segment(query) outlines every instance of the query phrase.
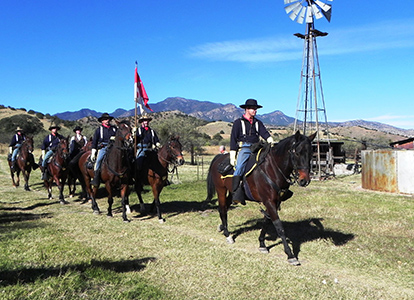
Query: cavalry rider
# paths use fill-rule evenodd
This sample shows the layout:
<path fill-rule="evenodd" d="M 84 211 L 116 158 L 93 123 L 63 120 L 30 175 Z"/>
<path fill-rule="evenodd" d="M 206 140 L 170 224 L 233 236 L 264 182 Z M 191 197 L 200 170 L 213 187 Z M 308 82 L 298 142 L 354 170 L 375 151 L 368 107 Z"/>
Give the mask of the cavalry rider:
<path fill-rule="evenodd" d="M 81 151 L 79 150 L 87 144 L 87 139 L 82 133 L 83 128 L 78 125 L 72 130 L 75 134 L 75 135 L 71 137 L 69 144 L 69 156 L 71 160 L 73 158 Z"/>
<path fill-rule="evenodd" d="M 150 129 L 149 122 L 153 119 L 148 116 L 142 116 L 139 120 L 140 126 L 136 129 L 137 157 L 137 162 L 138 170 L 142 169 L 144 159 L 146 152 L 155 148 L 160 148 L 161 146 L 159 139 L 155 131 L 151 127 Z"/>
<path fill-rule="evenodd" d="M 241 183 L 242 176 L 245 174 L 246 165 L 251 153 L 250 145 L 259 142 L 259 136 L 261 137 L 269 143 L 273 143 L 273 139 L 261 121 L 255 118 L 258 109 L 263 107 L 257 104 L 257 100 L 253 99 L 247 99 L 243 105 L 239 107 L 245 109 L 243 116 L 235 120 L 233 123 L 230 139 L 230 164 L 236 167 L 233 175 L 232 190 L 233 201 L 237 201 L 244 205 L 245 205 L 244 192 Z M 236 162 L 236 154 L 238 150 L 237 163 Z"/>
<path fill-rule="evenodd" d="M 107 147 L 112 137 L 116 135 L 117 128 L 109 123 L 114 118 L 107 113 L 103 113 L 97 120 L 102 124 L 96 129 L 92 139 L 92 149 L 90 157 L 92 162 L 96 161 L 94 171 L 94 177 L 91 183 L 94 186 L 99 186 L 100 181 L 100 177 L 101 167 L 102 160 L 107 150 Z"/>
<path fill-rule="evenodd" d="M 13 136 L 9 145 L 9 155 L 11 155 L 11 168 L 12 172 L 14 170 L 16 166 L 15 165 L 18 153 L 23 142 L 26 138 L 24 131 L 18 126 L 16 130 L 16 132 Z"/>
<path fill-rule="evenodd" d="M 43 160 L 42 163 L 42 175 L 41 179 L 43 180 L 47 180 L 47 176 L 46 173 L 48 160 L 49 160 L 56 150 L 61 139 L 65 138 L 60 134 L 57 132 L 61 129 L 60 126 L 54 125 L 53 125 L 49 127 L 49 131 L 51 131 L 51 133 L 47 135 L 44 139 L 41 147 Z"/>

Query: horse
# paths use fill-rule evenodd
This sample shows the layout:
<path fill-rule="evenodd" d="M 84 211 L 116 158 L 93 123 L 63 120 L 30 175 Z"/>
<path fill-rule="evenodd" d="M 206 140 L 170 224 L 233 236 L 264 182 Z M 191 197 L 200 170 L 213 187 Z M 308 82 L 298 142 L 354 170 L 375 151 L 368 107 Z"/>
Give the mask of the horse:
<path fill-rule="evenodd" d="M 69 153 L 68 146 L 68 138 L 61 138 L 56 150 L 46 167 L 48 175 L 46 180 L 44 180 L 44 184 L 48 192 L 48 197 L 50 200 L 53 199 L 52 194 L 52 186 L 54 181 L 58 187 L 59 191 L 59 200 L 61 204 L 69 204 L 64 198 L 63 192 L 68 173 L 67 164 L 67 158 Z"/>
<path fill-rule="evenodd" d="M 282 241 L 284 247 L 284 251 L 288 257 L 288 262 L 293 265 L 300 265 L 300 263 L 293 253 L 287 241 L 283 226 L 278 214 L 280 208 L 281 202 L 287 200 L 293 194 L 289 189 L 290 185 L 296 182 L 299 186 L 304 187 L 310 183 L 310 163 L 312 156 L 312 151 L 311 142 L 316 137 L 316 132 L 308 137 L 301 134 L 298 130 L 295 134 L 282 140 L 277 144 L 270 147 L 269 151 L 261 162 L 248 174 L 243 179 L 244 188 L 249 200 L 261 203 L 265 206 L 266 210 L 262 211 L 265 217 L 265 221 L 261 230 L 259 238 L 259 250 L 267 254 L 269 251 L 265 244 L 266 227 L 272 223 Z M 218 229 L 226 238 L 228 243 L 234 243 L 234 239 L 230 234 L 228 229 L 227 214 L 229 208 L 232 203 L 232 176 L 223 176 L 218 172 L 225 166 L 229 164 L 229 154 L 218 154 L 213 160 L 209 168 L 207 179 L 207 191 L 208 195 L 206 201 L 211 199 L 217 191 L 220 218 L 221 222 Z M 294 180 L 290 180 L 292 175 Z"/>
<path fill-rule="evenodd" d="M 113 192 L 114 187 L 120 187 L 121 193 L 122 217 L 124 222 L 129 222 L 126 213 L 130 211 L 128 198 L 129 194 L 129 190 L 130 172 L 132 163 L 130 158 L 130 154 L 132 139 L 132 134 L 130 125 L 126 122 L 115 121 L 118 127 L 114 139 L 109 145 L 101 166 L 101 180 L 105 183 L 105 187 L 108 193 L 108 205 L 107 216 L 112 218 Z M 96 200 L 96 196 L 98 188 L 96 186 L 92 188 L 90 183 L 94 176 L 94 169 L 90 162 L 90 157 L 91 151 L 89 150 L 80 157 L 78 164 L 83 176 L 83 183 L 87 192 L 87 197 L 91 199 L 92 209 L 95 214 L 100 214 L 100 210 Z"/>
<path fill-rule="evenodd" d="M 15 164 L 15 169 L 11 170 L 12 162 L 9 160 L 9 164 L 12 181 L 14 187 L 18 187 L 20 183 L 20 172 L 22 172 L 24 179 L 25 183 L 24 188 L 26 191 L 30 191 L 29 185 L 29 181 L 31 170 L 37 169 L 38 165 L 34 162 L 34 158 L 32 153 L 33 149 L 33 137 L 26 137 L 21 146 Z M 17 178 L 15 179 L 14 174 L 16 173 Z"/>
<path fill-rule="evenodd" d="M 168 180 L 169 166 L 172 165 L 176 167 L 185 163 L 182 151 L 182 147 L 178 136 L 170 136 L 166 144 L 165 144 L 157 151 L 147 151 L 143 166 L 139 170 L 137 159 L 135 162 L 135 183 L 134 187 L 140 202 L 140 212 L 145 213 L 145 206 L 141 194 L 143 190 L 143 185 L 150 185 L 151 187 L 154 199 L 152 205 L 152 211 L 155 205 L 159 222 L 162 223 L 166 221 L 162 217 L 159 196 L 164 186 L 167 184 Z"/>
<path fill-rule="evenodd" d="M 82 191 L 79 197 L 81 199 L 87 199 L 87 194 L 84 182 L 84 179 L 79 167 L 78 163 L 81 156 L 86 152 L 91 150 L 92 144 L 92 138 L 83 146 L 75 141 L 74 148 L 71 155 L 69 155 L 68 160 L 68 170 L 69 168 L 67 183 L 68 181 L 69 195 L 70 198 L 74 197 L 76 192 L 76 179 L 81 183 Z"/>

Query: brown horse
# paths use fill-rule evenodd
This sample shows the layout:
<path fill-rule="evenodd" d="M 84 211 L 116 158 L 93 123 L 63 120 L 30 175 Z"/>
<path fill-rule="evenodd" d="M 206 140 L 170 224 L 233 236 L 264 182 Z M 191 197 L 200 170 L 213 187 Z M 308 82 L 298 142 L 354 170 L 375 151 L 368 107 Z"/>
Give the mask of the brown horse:
<path fill-rule="evenodd" d="M 132 142 L 132 137 L 131 128 L 127 122 L 120 122 L 116 121 L 118 128 L 116 132 L 115 138 L 109 145 L 101 166 L 101 180 L 105 183 L 105 187 L 108 193 L 108 207 L 107 216 L 112 218 L 113 190 L 119 186 L 121 192 L 122 216 L 124 222 L 129 222 L 126 215 L 129 208 L 128 198 L 129 194 L 129 175 L 131 167 L 130 150 L 131 150 L 130 146 Z M 101 214 L 96 200 L 96 196 L 98 187 L 91 188 L 91 180 L 94 176 L 94 169 L 92 164 L 90 167 L 90 157 L 91 151 L 86 151 L 81 157 L 78 164 L 83 176 L 83 183 L 87 192 L 87 196 L 91 199 L 92 205 L 92 209 L 95 214 Z"/>
<path fill-rule="evenodd" d="M 15 167 L 12 171 L 11 167 L 12 163 L 10 160 L 9 163 L 10 171 L 13 184 L 14 187 L 18 187 L 20 183 L 20 179 L 19 177 L 21 171 L 24 178 L 25 183 L 24 188 L 26 191 L 30 191 L 29 185 L 29 181 L 31 170 L 37 169 L 38 165 L 34 162 L 33 153 L 32 155 L 33 147 L 33 137 L 26 137 L 21 146 L 15 163 Z M 16 181 L 14 175 L 14 174 L 16 174 Z"/>
<path fill-rule="evenodd" d="M 138 169 L 138 164 L 135 160 L 135 190 L 138 196 L 140 203 L 140 209 L 141 213 L 145 213 L 145 206 L 141 194 L 143 190 L 143 185 L 147 184 L 151 186 L 154 199 L 152 206 L 152 211 L 155 205 L 157 212 L 159 222 L 161 223 L 166 221 L 162 218 L 160 207 L 160 201 L 159 196 L 163 188 L 167 183 L 169 168 L 170 165 L 176 166 L 185 164 L 182 152 L 182 146 L 178 137 L 171 136 L 166 144 L 165 144 L 157 151 L 147 151 L 144 163 L 141 169 Z"/>
<path fill-rule="evenodd" d="M 284 250 L 288 257 L 288 262 L 293 265 L 300 265 L 299 261 L 292 252 L 287 242 L 283 226 L 278 214 L 280 208 L 281 202 L 290 197 L 292 193 L 288 187 L 295 182 L 290 180 L 292 175 L 294 179 L 301 187 L 307 186 L 310 182 L 310 162 L 312 155 L 311 141 L 315 138 L 316 133 L 308 137 L 300 134 L 298 130 L 294 135 L 282 140 L 278 144 L 273 146 L 265 156 L 263 161 L 259 163 L 253 171 L 243 178 L 244 186 L 246 194 L 250 200 L 260 202 L 266 207 L 266 211 L 263 212 L 265 216 L 265 221 L 259 237 L 260 246 L 259 250 L 267 253 L 268 249 L 265 244 L 266 227 L 272 222 L 283 244 Z M 232 202 L 232 194 L 227 192 L 232 190 L 232 176 L 222 176 L 219 172 L 225 165 L 229 164 L 229 154 L 224 155 L 220 154 L 211 163 L 207 179 L 207 188 L 208 196 L 206 200 L 211 200 L 214 194 L 214 188 L 217 193 L 219 205 L 219 212 L 221 220 L 219 231 L 223 231 L 223 233 L 229 243 L 234 243 L 233 237 L 228 232 L 227 212 Z"/>
<path fill-rule="evenodd" d="M 68 176 L 67 182 L 68 180 L 69 196 L 70 198 L 74 197 L 76 192 L 76 179 L 80 182 L 82 189 L 81 195 L 78 197 L 81 199 L 88 199 L 87 194 L 84 182 L 84 179 L 79 167 L 79 161 L 82 155 L 86 152 L 91 150 L 92 144 L 92 139 L 90 139 L 83 147 L 79 147 L 79 143 L 75 143 L 75 152 L 76 154 L 69 157 L 68 166 L 69 171 Z"/>
<path fill-rule="evenodd" d="M 54 181 L 58 187 L 59 191 L 59 200 L 61 204 L 69 204 L 65 201 L 63 193 L 68 171 L 67 166 L 67 158 L 69 153 L 68 146 L 68 138 L 64 138 L 59 141 L 56 151 L 51 158 L 46 168 L 47 175 L 48 175 L 46 180 L 44 180 L 44 184 L 48 192 L 48 198 L 53 200 L 52 193 L 52 186 Z"/>

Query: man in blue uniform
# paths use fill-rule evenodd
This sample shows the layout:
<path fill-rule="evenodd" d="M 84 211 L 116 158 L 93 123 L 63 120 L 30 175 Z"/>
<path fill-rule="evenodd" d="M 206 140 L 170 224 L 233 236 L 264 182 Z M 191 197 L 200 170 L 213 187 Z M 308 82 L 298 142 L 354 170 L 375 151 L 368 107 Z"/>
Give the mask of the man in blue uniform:
<path fill-rule="evenodd" d="M 253 99 L 247 99 L 245 104 L 239 106 L 245 110 L 244 115 L 234 121 L 230 138 L 230 161 L 231 165 L 235 166 L 235 171 L 233 175 L 232 191 L 233 201 L 237 201 L 244 205 L 245 205 L 244 193 L 242 189 L 241 180 L 245 172 L 246 165 L 251 153 L 250 145 L 259 142 L 259 137 L 261 137 L 269 143 L 273 143 L 273 139 L 261 121 L 255 118 L 258 109 L 263 107 L 257 104 L 257 100 Z M 238 150 L 237 163 L 236 162 L 236 154 Z"/>
<path fill-rule="evenodd" d="M 9 145 L 9 155 L 11 155 L 10 159 L 12 164 L 11 165 L 11 170 L 14 171 L 15 167 L 16 159 L 19 152 L 21 146 L 26 137 L 23 131 L 20 127 L 17 127 L 16 132 L 13 136 Z"/>
<path fill-rule="evenodd" d="M 156 132 L 151 128 L 149 126 L 149 122 L 153 119 L 148 116 L 143 116 L 138 120 L 141 126 L 137 128 L 136 132 L 137 154 L 137 160 L 138 170 L 142 169 L 143 165 L 143 161 L 145 156 L 146 151 L 152 150 L 154 147 L 160 148 L 161 146 L 159 139 Z"/>
<path fill-rule="evenodd" d="M 94 186 L 99 186 L 102 160 L 107 150 L 107 147 L 112 137 L 114 137 L 116 133 L 117 128 L 109 123 L 114 118 L 107 113 L 103 113 L 97 120 L 102 124 L 96 129 L 92 139 L 91 161 L 94 162 L 96 161 L 94 171 L 94 177 L 91 183 Z"/>
<path fill-rule="evenodd" d="M 41 147 L 43 160 L 42 163 L 42 175 L 41 179 L 43 180 L 47 180 L 47 176 L 46 173 L 48 160 L 49 160 L 56 150 L 61 139 L 65 138 L 60 134 L 57 132 L 61 129 L 60 126 L 54 125 L 53 125 L 49 127 L 49 131 L 51 131 L 51 133 L 47 135 L 44 139 Z"/>

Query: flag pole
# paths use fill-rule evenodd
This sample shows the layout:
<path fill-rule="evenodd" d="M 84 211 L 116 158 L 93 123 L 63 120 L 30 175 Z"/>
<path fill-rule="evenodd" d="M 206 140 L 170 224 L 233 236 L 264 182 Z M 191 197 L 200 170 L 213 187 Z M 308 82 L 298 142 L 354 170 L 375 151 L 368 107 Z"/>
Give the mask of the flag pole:
<path fill-rule="evenodd" d="M 137 60 L 135 63 L 135 76 L 134 93 L 135 111 L 135 115 L 134 113 L 135 119 L 134 121 L 135 125 L 135 131 L 136 129 L 137 131 L 137 101 L 138 103 L 137 94 Z M 137 150 L 137 142 L 136 131 L 135 132 L 134 137 L 134 156 L 136 156 Z"/>

